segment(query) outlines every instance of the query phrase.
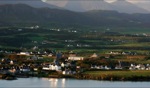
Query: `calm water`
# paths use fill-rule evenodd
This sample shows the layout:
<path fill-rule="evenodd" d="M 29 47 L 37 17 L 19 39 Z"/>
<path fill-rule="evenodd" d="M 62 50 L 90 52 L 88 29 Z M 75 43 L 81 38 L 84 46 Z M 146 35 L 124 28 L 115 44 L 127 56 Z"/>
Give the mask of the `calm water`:
<path fill-rule="evenodd" d="M 129 82 L 115 81 L 116 82 L 110 81 L 104 81 L 88 80 L 84 80 L 68 79 L 64 79 L 48 78 L 50 79 L 44 78 L 18 78 L 18 80 L 14 80 L 10 81 L 6 80 L 0 80 L 0 88 L 14 88 L 12 87 L 19 88 L 45 88 L 43 87 L 48 88 L 76 88 L 74 87 L 79 88 L 95 88 L 93 87 L 102 88 L 150 88 L 150 82 L 131 82 L 127 81 Z"/>

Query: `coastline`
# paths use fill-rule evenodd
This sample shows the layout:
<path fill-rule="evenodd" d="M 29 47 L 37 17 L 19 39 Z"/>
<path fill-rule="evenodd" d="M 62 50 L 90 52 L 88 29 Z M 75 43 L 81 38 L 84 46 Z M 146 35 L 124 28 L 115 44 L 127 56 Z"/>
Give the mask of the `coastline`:
<path fill-rule="evenodd" d="M 16 80 L 18 78 L 26 78 L 33 77 L 37 77 L 42 78 L 40 77 L 51 78 L 69 78 L 80 79 L 85 80 L 83 79 L 90 80 L 98 80 L 102 81 L 100 80 L 107 81 L 150 81 L 150 75 L 144 75 L 142 73 L 139 73 L 143 71 L 116 71 L 119 74 L 115 74 L 113 73 L 114 71 L 97 71 L 98 74 L 93 74 L 97 72 L 91 71 L 90 70 L 90 74 L 87 70 L 87 72 L 80 73 L 72 75 L 55 74 L 43 75 L 40 74 L 36 75 L 32 76 L 34 75 L 25 74 L 27 75 L 20 75 L 4 74 L 0 74 L 0 79 L 9 80 Z M 127 72 L 131 74 L 129 76 L 127 73 L 124 72 Z M 120 73 L 126 73 L 125 74 L 126 75 L 122 74 Z M 112 73 L 110 74 L 108 74 L 108 72 Z M 147 71 L 149 73 L 150 71 Z M 146 72 L 145 73 L 143 72 L 145 74 Z M 104 73 L 106 74 L 103 74 Z"/>
<path fill-rule="evenodd" d="M 18 78 L 14 75 L 10 74 L 0 74 L 0 79 L 9 80 L 16 80 Z"/>
<path fill-rule="evenodd" d="M 109 70 L 111 71 L 106 70 L 102 70 L 100 71 L 87 71 L 83 73 L 78 75 L 79 78 L 84 79 L 88 79 L 99 80 L 114 81 L 150 81 L 150 71 L 146 70 Z"/>
<path fill-rule="evenodd" d="M 79 76 L 76 76 L 77 79 L 83 79 L 94 80 L 98 80 L 102 81 L 100 80 L 107 81 L 150 81 L 150 76 L 134 76 L 134 75 L 130 77 L 125 77 L 121 76 L 123 77 L 119 76 L 108 75 L 106 76 L 100 76 L 102 75 L 96 76 L 87 74 L 83 74 Z"/>

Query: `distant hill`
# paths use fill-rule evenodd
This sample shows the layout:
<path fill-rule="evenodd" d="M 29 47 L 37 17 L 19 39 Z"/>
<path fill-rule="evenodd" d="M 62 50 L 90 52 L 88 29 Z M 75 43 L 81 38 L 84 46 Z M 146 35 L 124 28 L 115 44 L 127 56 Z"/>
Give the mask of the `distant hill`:
<path fill-rule="evenodd" d="M 121 0 L 120 1 L 116 1 L 110 4 L 113 5 L 114 5 L 114 10 L 121 12 L 128 13 L 150 13 L 150 11 L 147 10 L 137 6 L 137 5 L 131 3 L 124 0 L 125 1 Z"/>
<path fill-rule="evenodd" d="M 59 6 L 68 10 L 80 12 L 83 12 L 93 10 L 114 10 L 119 12 L 128 13 L 150 13 L 150 11 L 147 9 L 145 9 L 140 6 L 136 4 L 132 4 L 132 3 L 125 0 L 117 0 L 111 3 L 106 2 L 108 1 L 112 1 L 110 0 L 105 1 L 107 0 L 66 0 L 63 6 L 60 5 L 61 2 L 59 1 L 58 0 L 56 5 L 56 3 L 52 3 L 52 1 L 47 1 L 47 3 Z"/>
<path fill-rule="evenodd" d="M 125 26 L 132 27 L 149 27 L 150 21 L 150 14 L 132 14 L 120 13 L 116 11 L 95 10 L 86 12 L 74 12 L 66 10 L 55 9 L 45 8 L 34 8 L 30 6 L 23 4 L 9 4 L 5 5 L 0 5 L 0 25 L 12 25 L 21 24 L 25 25 L 26 24 L 48 24 L 50 25 L 54 23 L 56 24 L 65 25 L 78 25 L 97 26 L 103 26 L 122 27 L 127 27 Z"/>
<path fill-rule="evenodd" d="M 73 11 L 82 12 L 93 10 L 113 10 L 113 5 L 110 4 L 104 1 L 83 1 L 85 0 L 81 1 L 83 0 L 79 1 L 78 0 L 76 1 L 70 1 L 72 0 L 68 1 L 67 3 L 63 8 Z"/>
<path fill-rule="evenodd" d="M 38 8 L 45 7 L 52 8 L 63 9 L 59 7 L 58 6 L 49 4 L 44 2 L 40 0 L 16 0 L 18 1 L 14 0 L 0 0 L 0 5 L 13 4 L 24 4 L 34 7 Z"/>
<path fill-rule="evenodd" d="M 148 11 L 150 11 L 149 7 L 150 9 L 150 0 L 134 0 L 136 1 L 132 1 L 132 5 L 133 4 Z"/>
<path fill-rule="evenodd" d="M 124 0 L 117 0 L 111 3 L 108 3 L 109 0 L 64 0 L 66 1 L 56 0 L 57 1 L 53 0 L 16 0 L 18 1 L 14 0 L 0 0 L 0 5 L 9 4 L 26 4 L 33 7 L 39 8 L 44 7 L 60 9 L 64 9 L 72 11 L 81 12 L 83 12 L 93 10 L 113 10 L 124 13 L 150 13 L 149 7 L 148 9 L 150 3 L 147 0 L 147 4 L 146 2 L 142 3 L 138 2 L 141 4 L 135 3 L 137 4 Z"/>

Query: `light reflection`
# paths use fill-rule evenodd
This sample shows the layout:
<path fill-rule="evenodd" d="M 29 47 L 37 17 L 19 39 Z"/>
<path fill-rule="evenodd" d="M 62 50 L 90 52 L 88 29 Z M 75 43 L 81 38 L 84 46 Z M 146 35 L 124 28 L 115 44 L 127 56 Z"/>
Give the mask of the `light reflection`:
<path fill-rule="evenodd" d="M 62 88 L 65 88 L 65 83 L 66 79 L 64 77 L 62 80 Z"/>
<path fill-rule="evenodd" d="M 58 79 L 54 78 L 51 78 L 49 79 L 50 83 L 50 87 L 53 88 L 57 88 L 58 83 Z"/>
<path fill-rule="evenodd" d="M 43 80 L 48 80 L 48 78 L 40 78 Z"/>
<path fill-rule="evenodd" d="M 59 88 L 57 87 L 65 88 L 66 79 L 65 78 L 61 79 L 53 78 L 49 78 L 48 80 L 50 83 L 50 88 Z"/>

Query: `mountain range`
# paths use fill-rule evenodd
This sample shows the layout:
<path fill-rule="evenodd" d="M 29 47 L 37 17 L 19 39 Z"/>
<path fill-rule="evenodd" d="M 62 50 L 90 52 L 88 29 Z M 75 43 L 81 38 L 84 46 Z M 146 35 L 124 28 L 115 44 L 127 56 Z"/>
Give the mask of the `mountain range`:
<path fill-rule="evenodd" d="M 143 3 L 138 2 L 140 3 L 132 3 L 126 0 L 114 0 L 113 2 L 109 3 L 108 1 L 110 0 L 62 0 L 64 1 L 59 0 L 55 1 L 51 0 L 16 0 L 18 1 L 12 0 L 0 0 L 0 4 L 2 5 L 7 4 L 26 4 L 31 6 L 34 7 L 38 8 L 45 7 L 61 9 L 71 10 L 69 11 L 83 12 L 93 10 L 113 10 L 124 13 L 150 13 L 149 6 L 150 6 L 148 1 L 144 3 L 142 2 Z"/>
<path fill-rule="evenodd" d="M 91 1 L 87 0 L 89 1 L 68 1 L 68 2 L 63 8 L 73 11 L 82 12 L 93 10 L 114 10 L 119 12 L 128 13 L 149 13 L 149 11 L 139 7 L 133 4 L 126 1 L 117 1 L 110 3 L 109 3 L 105 1 L 98 1 L 100 0 Z"/>
<path fill-rule="evenodd" d="M 16 0 L 18 1 L 12 0 L 0 0 L 0 5 L 13 4 L 24 4 L 37 8 L 45 7 L 52 8 L 56 8 L 61 9 L 61 8 L 55 5 L 51 5 L 40 0 Z"/>
<path fill-rule="evenodd" d="M 150 22 L 149 17 L 150 19 L 150 14 L 134 14 L 120 13 L 116 11 L 102 10 L 95 10 L 84 12 L 77 12 L 61 9 L 39 8 L 31 7 L 31 6 L 24 4 L 9 4 L 5 5 L 0 5 L 0 24 L 1 26 L 6 25 L 10 25 L 10 26 L 18 24 L 20 25 L 23 24 L 23 25 L 28 24 L 46 24 L 50 25 L 54 24 L 65 25 L 80 25 L 91 26 L 96 27 L 94 26 L 100 27 L 98 26 L 113 27 L 149 27 Z"/>

